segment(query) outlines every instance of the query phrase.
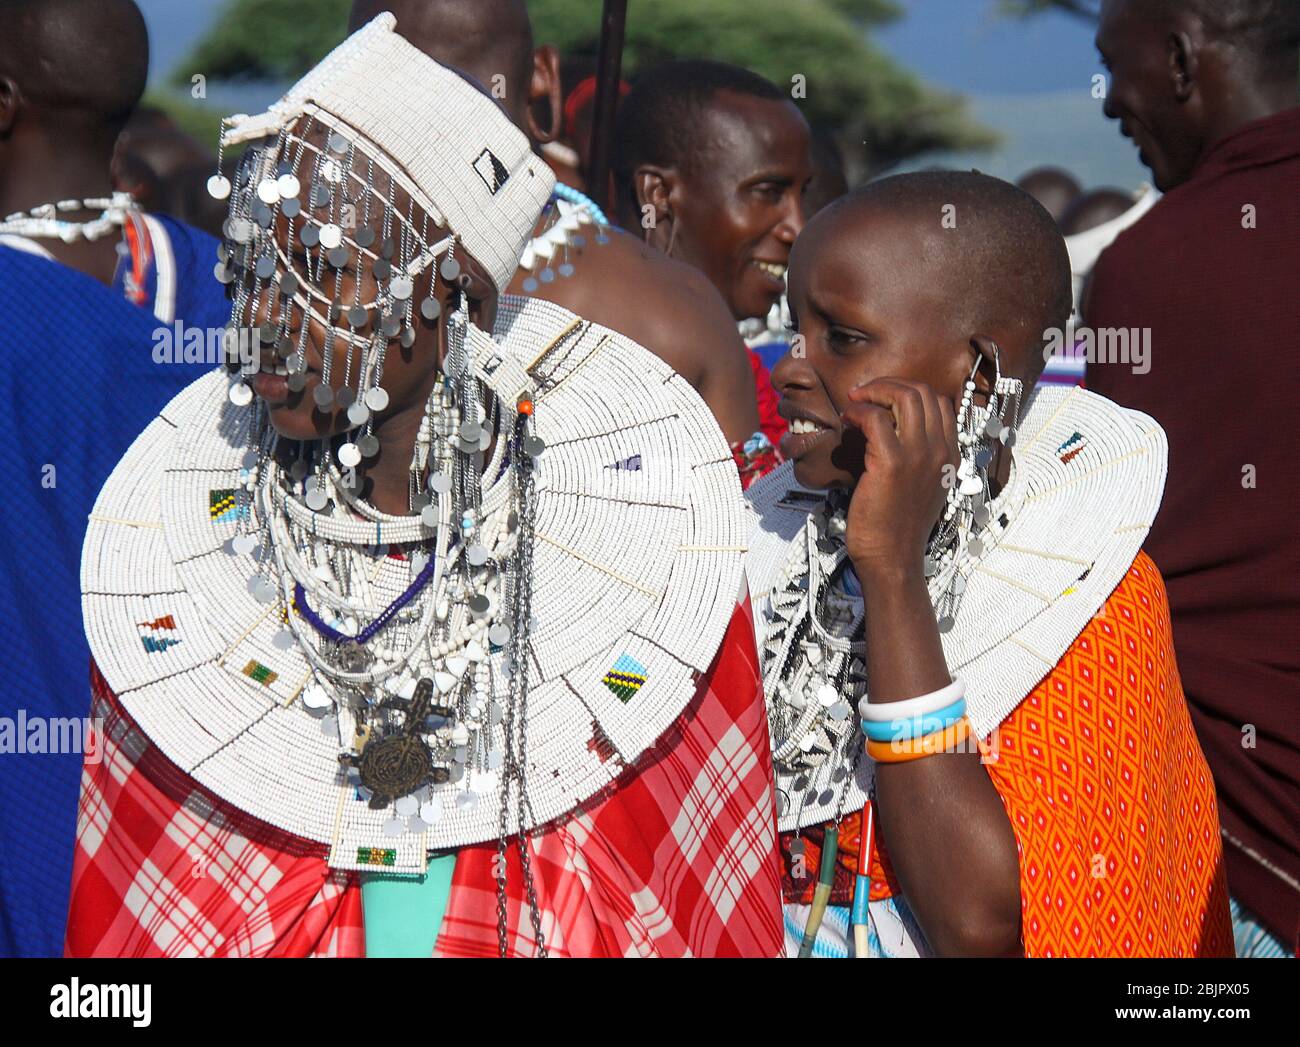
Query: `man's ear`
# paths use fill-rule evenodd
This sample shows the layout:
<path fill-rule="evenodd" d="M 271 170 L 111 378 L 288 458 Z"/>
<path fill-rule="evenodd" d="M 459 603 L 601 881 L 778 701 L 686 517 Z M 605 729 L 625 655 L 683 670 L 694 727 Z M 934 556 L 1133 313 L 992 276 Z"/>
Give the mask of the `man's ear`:
<path fill-rule="evenodd" d="M 564 116 L 559 51 L 555 46 L 547 44 L 536 48 L 533 55 L 533 70 L 529 88 L 526 110 L 529 136 L 537 143 L 544 144 L 557 140 L 562 132 Z M 549 111 L 549 126 L 543 127 L 537 113 Z"/>
<path fill-rule="evenodd" d="M 647 164 L 638 167 L 633 176 L 633 182 L 640 214 L 641 229 L 655 229 L 661 225 L 670 224 L 673 218 L 673 207 L 679 182 L 675 168 Z"/>
<path fill-rule="evenodd" d="M 1184 30 L 1171 31 L 1167 39 L 1167 55 L 1169 78 L 1172 90 L 1177 101 L 1181 103 L 1189 99 L 1193 91 L 1199 69 L 1199 52 L 1197 44 L 1190 33 Z"/>
<path fill-rule="evenodd" d="M 17 120 L 24 101 L 21 90 L 15 81 L 9 76 L 0 76 L 0 137 L 8 137 L 12 132 Z"/>

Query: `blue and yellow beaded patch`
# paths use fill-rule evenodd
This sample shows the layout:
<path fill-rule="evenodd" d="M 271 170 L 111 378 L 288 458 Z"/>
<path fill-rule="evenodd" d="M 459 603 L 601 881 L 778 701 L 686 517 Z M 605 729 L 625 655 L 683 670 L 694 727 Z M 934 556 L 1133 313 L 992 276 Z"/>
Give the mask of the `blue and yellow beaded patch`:
<path fill-rule="evenodd" d="M 213 524 L 230 522 L 248 518 L 248 505 L 238 505 L 237 489 L 212 489 L 209 493 L 209 508 L 210 520 Z"/>
<path fill-rule="evenodd" d="M 180 638 L 170 634 L 177 630 L 173 615 L 166 615 L 149 622 L 137 623 L 138 627 L 141 631 L 141 637 L 144 648 L 148 654 L 165 652 L 168 648 L 181 642 Z"/>
<path fill-rule="evenodd" d="M 627 654 L 622 654 L 614 665 L 604 676 L 602 681 L 620 701 L 627 703 L 648 680 L 646 667 Z"/>

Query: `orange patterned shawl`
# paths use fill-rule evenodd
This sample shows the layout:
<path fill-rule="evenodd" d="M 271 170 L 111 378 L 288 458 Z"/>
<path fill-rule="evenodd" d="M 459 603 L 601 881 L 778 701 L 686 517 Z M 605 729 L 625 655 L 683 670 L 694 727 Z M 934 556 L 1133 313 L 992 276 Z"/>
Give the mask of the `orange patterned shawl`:
<path fill-rule="evenodd" d="M 1124 579 L 1058 663 L 993 734 L 997 757 L 986 764 L 1007 811 L 1018 844 L 1022 899 L 1022 943 L 1025 956 L 1232 956 L 1233 946 L 1213 781 L 1191 725 L 1174 656 L 1167 598 L 1160 574 L 1144 553 L 1139 553 Z M 842 821 L 834 904 L 848 904 L 860 840 L 859 814 Z M 821 832 L 806 833 L 805 876 L 796 890 L 786 877 L 786 901 L 808 903 L 816 880 Z M 879 845 L 872 854 L 872 900 L 888 897 L 899 890 Z M 782 849 L 788 873 L 792 834 L 783 834 Z"/>

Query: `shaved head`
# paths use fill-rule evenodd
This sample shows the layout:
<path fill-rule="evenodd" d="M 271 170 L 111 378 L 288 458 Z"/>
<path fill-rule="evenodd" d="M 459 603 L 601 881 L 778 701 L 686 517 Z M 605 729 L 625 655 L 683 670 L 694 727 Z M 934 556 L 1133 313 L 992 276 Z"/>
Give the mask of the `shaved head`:
<path fill-rule="evenodd" d="M 0 0 L 0 76 L 13 80 L 29 106 L 66 118 L 79 115 L 98 123 L 118 126 L 125 122 L 143 94 L 148 74 L 149 44 L 144 19 L 134 0 Z"/>
<path fill-rule="evenodd" d="M 385 11 L 395 15 L 397 33 L 433 59 L 471 75 L 488 89 L 496 87 L 498 75 L 504 77 L 506 107 L 516 124 L 522 126 L 533 65 L 533 40 L 531 24 L 524 0 L 354 0 L 348 30 L 355 31 Z"/>
<path fill-rule="evenodd" d="M 814 233 L 814 225 L 851 233 L 864 218 L 886 214 L 895 225 L 911 229 L 915 248 L 917 285 L 941 289 L 946 326 L 961 332 L 1002 329 L 1018 332 L 1019 351 L 1025 355 L 1026 377 L 1035 381 L 1044 363 L 1041 351 L 1046 329 L 1064 330 L 1072 309 L 1072 285 L 1068 251 L 1054 219 L 1030 194 L 1005 181 L 974 172 L 934 171 L 895 176 L 866 185 L 830 205 L 811 222 L 805 234 Z"/>

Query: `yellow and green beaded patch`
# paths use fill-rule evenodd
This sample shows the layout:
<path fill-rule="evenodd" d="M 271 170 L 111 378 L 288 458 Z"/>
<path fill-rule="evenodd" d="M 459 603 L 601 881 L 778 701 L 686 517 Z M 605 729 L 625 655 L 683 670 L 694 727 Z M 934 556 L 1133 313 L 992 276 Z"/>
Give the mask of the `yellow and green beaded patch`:
<path fill-rule="evenodd" d="M 251 660 L 242 671 L 248 677 L 265 686 L 269 686 L 278 678 L 278 674 L 263 664 L 255 660 Z"/>
<path fill-rule="evenodd" d="M 396 850 L 391 848 L 381 848 L 359 847 L 357 853 L 357 864 L 391 866 L 395 864 L 396 856 Z"/>
<path fill-rule="evenodd" d="M 238 503 L 237 491 L 233 489 L 211 489 L 209 493 L 209 507 L 210 521 L 215 524 L 234 521 L 248 516 L 247 506 L 241 507 Z"/>
<path fill-rule="evenodd" d="M 627 703 L 647 681 L 647 668 L 628 654 L 623 654 L 604 676 L 602 681 L 620 701 Z"/>

